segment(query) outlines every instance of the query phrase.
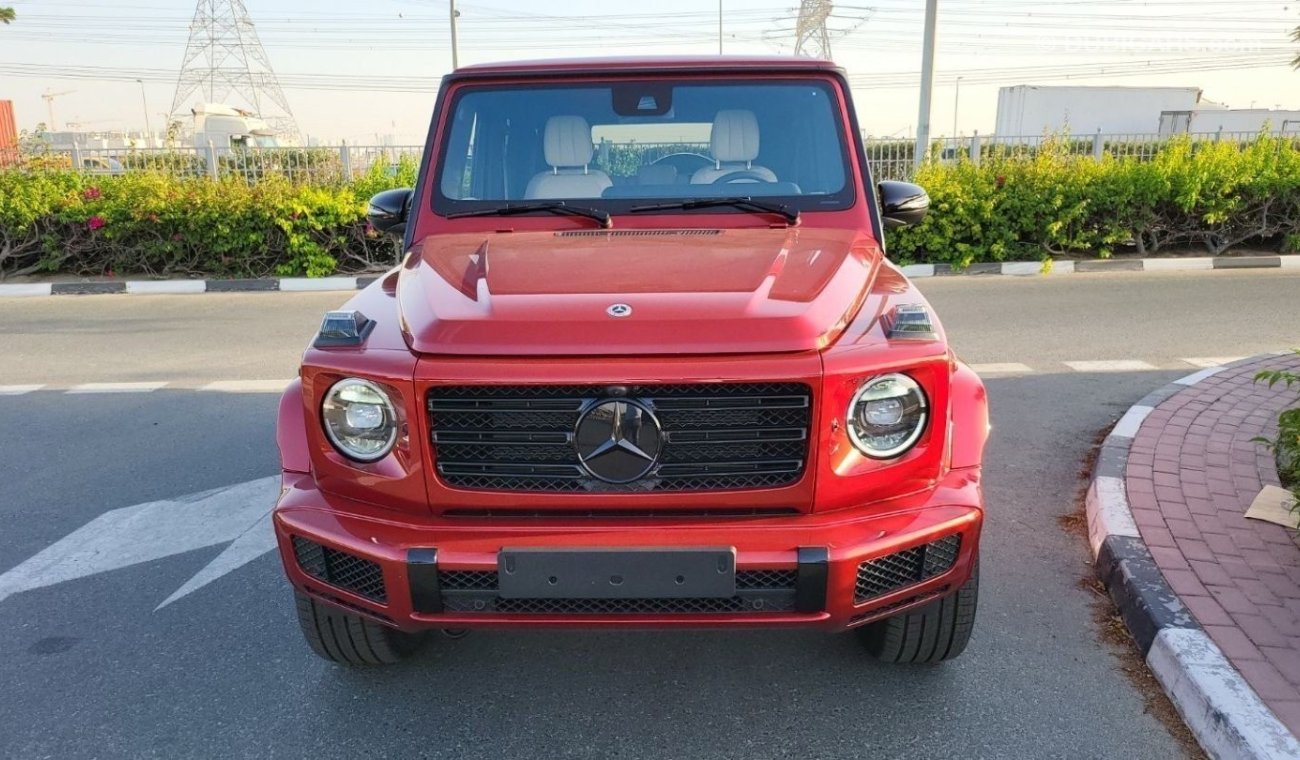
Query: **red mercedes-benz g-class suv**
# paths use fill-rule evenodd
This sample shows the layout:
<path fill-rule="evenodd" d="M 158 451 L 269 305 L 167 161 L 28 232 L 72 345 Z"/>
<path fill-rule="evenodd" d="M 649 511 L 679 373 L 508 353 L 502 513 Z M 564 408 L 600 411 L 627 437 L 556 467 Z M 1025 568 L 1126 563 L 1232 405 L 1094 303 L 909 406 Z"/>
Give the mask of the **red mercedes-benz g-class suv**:
<path fill-rule="evenodd" d="M 440 90 L 416 187 L 380 193 L 370 202 L 370 223 L 403 239 L 402 264 L 326 317 L 280 405 L 278 431 L 284 481 L 273 524 L 306 639 L 326 659 L 354 665 L 393 662 L 415 651 L 427 631 L 509 626 L 668 627 L 796 626 L 858 630 L 867 651 L 889 662 L 937 662 L 961 653 L 974 625 L 981 518 L 980 462 L 988 428 L 985 390 L 978 377 L 955 357 L 924 297 L 884 254 L 885 229 L 920 220 L 930 203 L 919 186 L 871 180 L 844 73 L 829 62 L 794 58 L 642 58 L 534 62 L 467 67 L 448 75 Z"/>

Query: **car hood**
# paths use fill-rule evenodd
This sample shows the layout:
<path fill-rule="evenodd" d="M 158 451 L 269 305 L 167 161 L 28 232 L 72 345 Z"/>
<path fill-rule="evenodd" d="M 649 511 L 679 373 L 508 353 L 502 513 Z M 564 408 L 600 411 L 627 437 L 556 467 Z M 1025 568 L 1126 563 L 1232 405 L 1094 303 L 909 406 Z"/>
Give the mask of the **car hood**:
<path fill-rule="evenodd" d="M 403 331 L 412 351 L 456 355 L 643 355 L 787 352 L 819 349 L 831 343 L 860 307 L 881 255 L 872 238 L 852 230 L 789 228 L 516 232 L 432 235 L 417 243 L 409 253 L 396 286 Z"/>

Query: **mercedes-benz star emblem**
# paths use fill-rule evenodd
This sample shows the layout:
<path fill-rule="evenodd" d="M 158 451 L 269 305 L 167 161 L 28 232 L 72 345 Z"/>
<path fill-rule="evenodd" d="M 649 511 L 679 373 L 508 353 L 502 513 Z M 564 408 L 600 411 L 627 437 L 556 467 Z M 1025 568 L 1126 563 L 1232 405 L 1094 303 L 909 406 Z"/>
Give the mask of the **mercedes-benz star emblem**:
<path fill-rule="evenodd" d="M 607 309 L 607 314 L 612 317 L 619 318 L 630 316 L 632 312 L 632 308 L 629 304 L 622 303 L 611 304 Z"/>
<path fill-rule="evenodd" d="M 617 399 L 603 400 L 589 408 L 578 420 L 575 432 L 575 444 L 580 464 L 593 476 L 608 483 L 621 484 L 633 482 L 647 475 L 657 463 L 663 446 L 663 435 L 659 422 L 649 408 L 636 401 Z"/>

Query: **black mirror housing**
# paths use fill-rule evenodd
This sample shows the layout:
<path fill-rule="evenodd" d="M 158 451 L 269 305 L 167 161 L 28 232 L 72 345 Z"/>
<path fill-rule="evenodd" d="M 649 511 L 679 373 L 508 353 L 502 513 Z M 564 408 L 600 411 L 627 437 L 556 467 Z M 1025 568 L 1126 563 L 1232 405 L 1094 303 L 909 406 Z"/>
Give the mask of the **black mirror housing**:
<path fill-rule="evenodd" d="M 379 232 L 401 237 L 404 233 L 414 192 L 410 187 L 384 191 L 376 194 L 368 201 L 367 219 L 373 228 Z"/>
<path fill-rule="evenodd" d="M 929 196 L 921 186 L 912 183 L 897 181 L 881 181 L 878 186 L 881 212 L 886 228 L 893 229 L 914 225 L 920 222 L 927 214 L 930 204 Z"/>

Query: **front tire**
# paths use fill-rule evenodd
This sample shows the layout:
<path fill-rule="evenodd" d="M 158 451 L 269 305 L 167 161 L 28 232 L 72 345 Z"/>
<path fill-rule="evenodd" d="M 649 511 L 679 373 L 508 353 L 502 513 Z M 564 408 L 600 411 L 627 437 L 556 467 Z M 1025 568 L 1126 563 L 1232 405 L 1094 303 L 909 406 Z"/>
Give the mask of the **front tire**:
<path fill-rule="evenodd" d="M 883 662 L 905 664 L 934 664 L 956 658 L 965 650 L 974 627 L 978 595 L 978 565 L 976 565 L 969 580 L 954 593 L 914 611 L 881 620 L 863 627 L 856 632 L 866 650 L 874 657 Z"/>
<path fill-rule="evenodd" d="M 421 634 L 406 633 L 381 624 L 368 618 L 323 604 L 300 592 L 295 591 L 295 601 L 298 618 L 303 635 L 311 649 L 319 656 L 333 663 L 356 667 L 395 664 L 412 656 L 422 647 L 425 637 Z"/>

